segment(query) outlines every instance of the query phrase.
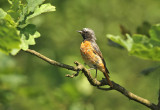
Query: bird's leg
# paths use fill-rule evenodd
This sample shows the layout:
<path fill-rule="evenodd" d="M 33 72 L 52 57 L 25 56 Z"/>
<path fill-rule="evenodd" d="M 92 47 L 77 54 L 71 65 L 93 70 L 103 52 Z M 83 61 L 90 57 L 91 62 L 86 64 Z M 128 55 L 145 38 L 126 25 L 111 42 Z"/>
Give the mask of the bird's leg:
<path fill-rule="evenodd" d="M 89 68 L 88 70 L 90 70 L 88 71 L 92 70 L 96 68 Z"/>

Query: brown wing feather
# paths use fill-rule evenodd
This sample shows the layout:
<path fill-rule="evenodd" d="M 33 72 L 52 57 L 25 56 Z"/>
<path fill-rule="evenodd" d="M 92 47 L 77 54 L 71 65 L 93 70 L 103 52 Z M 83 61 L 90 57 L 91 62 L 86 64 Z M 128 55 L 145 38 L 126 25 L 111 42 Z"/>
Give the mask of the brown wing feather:
<path fill-rule="evenodd" d="M 91 42 L 93 49 L 94 47 L 94 52 L 93 50 L 94 53 L 99 55 L 102 59 L 104 65 L 107 73 L 109 73 L 108 69 L 107 69 L 105 61 L 99 48 L 97 44 L 95 44 L 97 43 L 93 41 L 92 44 Z"/>

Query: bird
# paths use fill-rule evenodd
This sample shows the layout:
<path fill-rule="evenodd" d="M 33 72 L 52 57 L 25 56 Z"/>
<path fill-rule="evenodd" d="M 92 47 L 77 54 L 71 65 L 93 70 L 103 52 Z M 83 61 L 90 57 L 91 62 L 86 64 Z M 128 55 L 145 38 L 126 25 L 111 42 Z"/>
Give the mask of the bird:
<path fill-rule="evenodd" d="M 96 42 L 96 38 L 95 34 L 93 30 L 89 28 L 83 28 L 82 30 L 78 31 L 81 35 L 83 38 L 83 40 L 80 46 L 80 49 L 81 55 L 85 63 L 86 64 L 91 68 L 96 69 L 96 78 L 97 76 L 97 69 L 101 71 L 101 73 L 102 71 L 104 75 L 108 82 L 108 85 L 111 87 L 113 87 L 113 85 L 109 78 L 109 72 L 106 66 L 106 64 L 101 51 L 100 51 L 99 47 Z"/>

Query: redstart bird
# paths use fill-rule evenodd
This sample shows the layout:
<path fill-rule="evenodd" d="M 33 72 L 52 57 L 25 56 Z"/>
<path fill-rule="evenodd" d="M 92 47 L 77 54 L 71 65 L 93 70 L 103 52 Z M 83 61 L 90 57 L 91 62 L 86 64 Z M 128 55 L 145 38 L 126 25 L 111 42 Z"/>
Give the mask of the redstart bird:
<path fill-rule="evenodd" d="M 97 75 L 97 68 L 99 71 L 100 69 L 101 73 L 102 71 L 107 80 L 109 85 L 112 87 L 113 87 L 112 83 L 109 78 L 109 74 L 108 76 L 109 72 L 107 68 L 106 69 L 106 64 L 101 52 L 96 42 L 96 38 L 93 30 L 92 30 L 88 28 L 83 28 L 82 30 L 78 31 L 82 36 L 83 38 L 83 42 L 81 43 L 80 50 L 82 57 L 86 64 L 91 68 L 92 68 L 96 69 L 96 77 Z"/>

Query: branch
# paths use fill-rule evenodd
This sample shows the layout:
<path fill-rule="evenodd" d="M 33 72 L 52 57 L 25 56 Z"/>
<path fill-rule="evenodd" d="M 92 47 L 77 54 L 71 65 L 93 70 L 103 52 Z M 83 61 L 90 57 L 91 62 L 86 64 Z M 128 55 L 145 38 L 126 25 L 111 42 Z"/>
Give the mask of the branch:
<path fill-rule="evenodd" d="M 68 69 L 69 70 L 77 71 L 78 68 L 68 65 L 60 63 L 56 61 L 52 60 L 49 58 L 33 50 L 29 49 L 27 49 L 26 52 L 27 52 L 34 55 L 47 62 L 51 64 L 52 65 L 57 66 Z"/>
<path fill-rule="evenodd" d="M 159 104 L 157 105 L 156 105 L 153 103 L 152 103 L 148 100 L 136 95 L 131 92 L 130 92 L 123 87 L 113 81 L 112 80 L 113 87 L 111 88 L 101 88 L 101 86 L 108 85 L 108 83 L 106 79 L 101 79 L 103 80 L 99 81 L 92 77 L 91 74 L 84 66 L 77 62 L 73 62 L 77 65 L 75 67 L 68 65 L 60 63 L 56 61 L 52 60 L 45 56 L 33 50 L 29 49 L 25 51 L 33 55 L 38 57 L 43 60 L 51 64 L 52 65 L 67 69 L 70 70 L 75 71 L 78 73 L 71 75 L 65 75 L 68 77 L 73 77 L 77 76 L 80 71 L 82 71 L 87 78 L 91 85 L 96 86 L 99 88 L 97 89 L 106 90 L 115 90 L 121 93 L 125 96 L 129 98 L 130 99 L 142 104 L 143 105 L 153 110 L 160 110 L 158 109 Z"/>

